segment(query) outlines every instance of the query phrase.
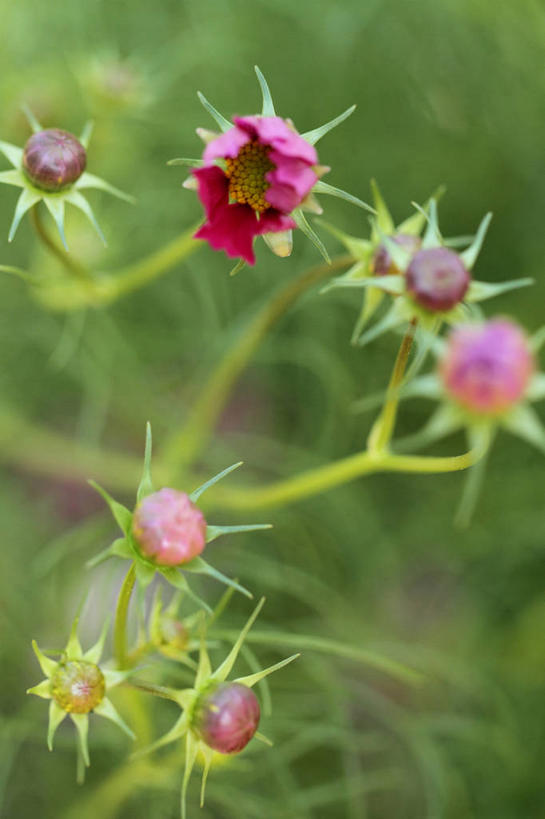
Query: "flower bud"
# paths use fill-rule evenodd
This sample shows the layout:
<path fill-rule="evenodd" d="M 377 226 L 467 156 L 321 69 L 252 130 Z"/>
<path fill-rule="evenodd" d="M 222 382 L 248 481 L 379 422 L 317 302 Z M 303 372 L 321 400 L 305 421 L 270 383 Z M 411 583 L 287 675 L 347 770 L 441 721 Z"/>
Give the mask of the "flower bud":
<path fill-rule="evenodd" d="M 471 278 L 461 259 L 457 254 L 445 247 L 435 247 L 417 251 L 406 270 L 406 280 L 407 290 L 421 307 L 433 311 L 445 311 L 449 310 L 461 302 L 470 284 Z"/>
<path fill-rule="evenodd" d="M 73 184 L 82 174 L 86 167 L 86 151 L 77 138 L 70 133 L 59 129 L 48 129 L 34 134 L 26 143 L 23 155 L 23 168 L 29 180 L 38 188 L 52 192 L 58 192 Z"/>
<path fill-rule="evenodd" d="M 245 747 L 255 734 L 260 720 L 260 709 L 258 701 L 252 690 L 240 683 L 233 682 L 216 684 L 203 693 L 196 702 L 192 717 L 191 726 L 206 745 L 223 754 L 237 753 Z"/>
<path fill-rule="evenodd" d="M 189 632 L 183 622 L 173 617 L 166 615 L 162 615 L 159 622 L 159 637 L 161 644 L 178 651 L 182 651 L 186 649 L 189 641 Z"/>
<path fill-rule="evenodd" d="M 206 544 L 206 522 L 202 513 L 192 502 L 187 494 L 174 489 L 165 488 L 144 498 L 134 511 L 132 532 L 138 548 L 144 557 L 162 566 L 174 566 L 181 565 L 190 561 L 202 552 Z"/>
<path fill-rule="evenodd" d="M 384 244 L 380 244 L 373 257 L 372 264 L 373 273 L 378 276 L 397 275 L 401 272 L 395 264 L 389 252 Z M 413 235 L 400 233 L 389 237 L 394 243 L 410 253 L 416 253 L 419 249 L 421 245 L 421 241 L 420 237 Z"/>
<path fill-rule="evenodd" d="M 105 681 L 101 670 L 94 664 L 79 660 L 66 660 L 60 662 L 51 677 L 51 696 L 60 707 L 67 712 L 78 714 L 86 714 L 93 710 L 103 699 L 105 692 Z"/>
<path fill-rule="evenodd" d="M 460 326 L 450 334 L 446 353 L 440 364 L 440 376 L 447 393 L 466 409 L 478 414 L 497 414 L 509 409 L 523 398 L 534 371 L 535 362 L 526 337 L 519 327 L 505 319 L 495 319 L 482 324 Z"/>

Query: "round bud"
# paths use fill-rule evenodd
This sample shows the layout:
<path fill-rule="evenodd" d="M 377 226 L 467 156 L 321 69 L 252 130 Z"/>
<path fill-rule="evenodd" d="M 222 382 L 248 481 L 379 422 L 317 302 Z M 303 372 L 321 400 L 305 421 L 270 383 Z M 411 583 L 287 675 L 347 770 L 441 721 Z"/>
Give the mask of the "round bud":
<path fill-rule="evenodd" d="M 462 300 L 469 286 L 471 278 L 460 257 L 448 248 L 440 247 L 419 250 L 412 259 L 406 271 L 406 282 L 407 290 L 421 307 L 431 311 L 446 311 L 451 309 Z"/>
<path fill-rule="evenodd" d="M 206 522 L 202 513 L 192 502 L 187 494 L 174 489 L 165 488 L 144 498 L 137 507 L 133 516 L 132 531 L 137 546 L 144 557 L 162 566 L 176 566 L 189 562 L 203 551 L 206 544 Z"/>
<path fill-rule="evenodd" d="M 86 661 L 76 660 L 70 661 L 66 660 L 59 663 L 51 678 L 51 694 L 56 703 L 65 711 L 77 714 L 86 714 L 93 710 L 103 699 L 105 692 L 105 681 L 101 670 L 95 665 Z"/>
<path fill-rule="evenodd" d="M 378 276 L 393 275 L 398 275 L 401 271 L 398 269 L 385 245 L 380 244 L 377 249 L 373 257 L 372 264 L 373 273 Z M 420 237 L 414 235 L 401 233 L 389 237 L 394 243 L 412 254 L 417 252 L 421 245 L 421 241 Z"/>
<path fill-rule="evenodd" d="M 212 749 L 225 754 L 236 753 L 242 750 L 252 738 L 257 730 L 260 718 L 260 708 L 257 698 L 251 689 L 239 683 L 218 683 L 203 693 L 196 702 L 192 717 L 191 726 L 197 735 Z"/>
<path fill-rule="evenodd" d="M 177 619 L 168 615 L 164 615 L 160 617 L 159 628 L 159 637 L 161 641 L 161 645 L 165 645 L 175 650 L 182 651 L 186 649 L 189 641 L 189 633 L 184 623 Z"/>
<path fill-rule="evenodd" d="M 478 414 L 494 415 L 509 409 L 523 398 L 534 371 L 534 358 L 525 335 L 518 326 L 505 319 L 495 319 L 479 325 L 463 325 L 455 329 L 450 335 L 446 352 L 440 364 L 440 376 L 447 394 L 466 409 Z"/>
<path fill-rule="evenodd" d="M 52 192 L 58 192 L 73 184 L 82 174 L 86 167 L 86 152 L 83 146 L 75 136 L 68 132 L 58 129 L 49 129 L 34 134 L 26 143 L 23 155 L 23 169 L 29 180 L 38 188 Z"/>

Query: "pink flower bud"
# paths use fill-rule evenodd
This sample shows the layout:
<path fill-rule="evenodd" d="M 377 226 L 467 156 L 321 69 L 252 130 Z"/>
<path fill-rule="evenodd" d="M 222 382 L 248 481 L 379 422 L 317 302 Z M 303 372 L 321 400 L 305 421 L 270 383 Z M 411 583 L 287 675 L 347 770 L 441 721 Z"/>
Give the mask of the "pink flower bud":
<path fill-rule="evenodd" d="M 381 244 L 377 249 L 374 255 L 372 263 L 372 267 L 374 274 L 378 276 L 393 275 L 398 275 L 401 271 L 398 269 L 385 245 Z M 410 253 L 416 253 L 419 249 L 421 245 L 421 241 L 420 237 L 414 235 L 402 233 L 389 237 L 394 243 Z"/>
<path fill-rule="evenodd" d="M 70 661 L 66 660 L 60 662 L 51 677 L 51 696 L 60 707 L 67 712 L 78 714 L 86 714 L 93 710 L 103 699 L 105 692 L 105 681 L 101 670 L 94 664 L 84 661 L 76 660 Z"/>
<path fill-rule="evenodd" d="M 440 376 L 447 393 L 465 408 L 477 414 L 496 414 L 505 411 L 522 399 L 534 372 L 535 362 L 526 337 L 519 327 L 506 319 L 495 319 L 482 324 L 460 326 L 450 334 L 446 353 L 440 364 Z"/>
<path fill-rule="evenodd" d="M 414 255 L 406 271 L 406 282 L 408 291 L 420 306 L 432 311 L 446 311 L 451 309 L 462 300 L 470 284 L 471 278 L 460 257 L 448 248 L 440 247 L 420 250 Z"/>
<path fill-rule="evenodd" d="M 193 712 L 191 726 L 201 739 L 212 749 L 225 754 L 236 753 L 242 750 L 252 738 L 257 730 L 260 718 L 260 708 L 256 696 L 250 688 L 235 682 L 218 683 L 199 697 Z"/>
<path fill-rule="evenodd" d="M 137 507 L 133 517 L 132 532 L 137 545 L 142 555 L 161 566 L 176 566 L 189 562 L 203 551 L 206 543 L 206 522 L 202 513 L 192 502 L 187 494 L 170 488 L 165 488 L 144 498 Z"/>
<path fill-rule="evenodd" d="M 82 174 L 86 167 L 86 151 L 77 138 L 68 132 L 58 129 L 49 129 L 34 134 L 26 143 L 23 155 L 23 168 L 30 181 L 38 188 L 52 192 L 58 192 L 74 183 Z"/>

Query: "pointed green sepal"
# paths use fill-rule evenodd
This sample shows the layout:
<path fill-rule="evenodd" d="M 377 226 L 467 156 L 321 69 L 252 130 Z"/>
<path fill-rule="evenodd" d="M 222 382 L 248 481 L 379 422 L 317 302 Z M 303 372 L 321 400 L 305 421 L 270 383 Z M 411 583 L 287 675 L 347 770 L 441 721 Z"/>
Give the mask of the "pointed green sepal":
<path fill-rule="evenodd" d="M 160 567 L 155 567 L 140 558 L 136 558 L 134 563 L 137 582 L 143 589 L 147 588 L 153 579 L 156 572 Z"/>
<path fill-rule="evenodd" d="M 26 694 L 32 694 L 45 699 L 52 699 L 51 690 L 51 683 L 49 679 L 47 679 L 34 686 L 26 690 Z"/>
<path fill-rule="evenodd" d="M 127 736 L 133 740 L 136 740 L 136 736 L 129 726 L 125 722 L 108 698 L 104 698 L 94 709 L 94 713 L 106 718 L 115 723 Z"/>
<path fill-rule="evenodd" d="M 324 259 L 329 264 L 331 264 L 331 260 L 325 246 L 322 241 L 313 229 L 307 220 L 302 210 L 299 208 L 292 212 L 292 216 L 297 225 L 307 237 L 313 243 Z"/>
<path fill-rule="evenodd" d="M 191 561 L 183 566 L 183 570 L 188 572 L 206 575 L 215 579 L 222 583 L 235 589 L 251 599 L 253 598 L 253 595 L 245 588 L 216 569 L 200 557 L 196 557 Z"/>
<path fill-rule="evenodd" d="M 301 134 L 302 138 L 314 146 L 324 135 L 347 119 L 356 109 L 356 105 L 352 105 L 338 116 L 321 126 Z"/>
<path fill-rule="evenodd" d="M 40 665 L 42 671 L 47 677 L 51 677 L 55 670 L 59 662 L 52 660 L 45 655 L 38 646 L 36 641 L 32 639 L 32 647 Z"/>
<path fill-rule="evenodd" d="M 320 180 L 313 187 L 312 192 L 318 194 L 330 195 L 344 200 L 374 214 L 376 213 L 375 209 L 362 200 L 343 190 L 335 187 Z"/>
<path fill-rule="evenodd" d="M 151 476 L 152 439 L 151 425 L 147 421 L 146 428 L 146 437 L 144 461 L 143 473 L 137 491 L 137 502 L 139 503 L 147 496 L 153 493 L 154 489 Z"/>
<path fill-rule="evenodd" d="M 238 274 L 246 265 L 246 264 L 245 260 L 241 258 L 229 272 L 229 276 L 232 277 Z"/>
<path fill-rule="evenodd" d="M 212 117 L 223 132 L 227 131 L 234 127 L 232 122 L 229 122 L 206 98 L 199 90 L 197 95 L 202 105 Z"/>
<path fill-rule="evenodd" d="M 54 700 L 51 700 L 49 710 L 49 718 L 47 740 L 47 744 L 50 751 L 53 751 L 53 744 L 54 736 L 58 727 L 67 715 L 67 712 L 62 709 Z"/>
<path fill-rule="evenodd" d="M 42 126 L 33 113 L 28 105 L 25 104 L 21 105 L 21 109 L 26 117 L 31 128 L 34 134 L 44 130 Z"/>
<path fill-rule="evenodd" d="M 175 567 L 158 567 L 158 569 L 168 582 L 176 588 L 184 592 L 196 602 L 199 607 L 201 607 L 211 614 L 212 610 L 211 607 L 192 590 L 182 571 Z M 179 568 L 181 569 L 185 569 L 185 565 Z"/>
<path fill-rule="evenodd" d="M 466 267 L 470 270 L 472 269 L 477 259 L 479 254 L 492 218 L 492 213 L 488 212 L 484 217 L 480 224 L 471 246 L 459 255 Z"/>
<path fill-rule="evenodd" d="M 208 525 L 206 531 L 206 543 L 208 544 L 223 535 L 237 533 L 241 533 L 271 529 L 273 524 L 249 524 L 247 525 L 234 525 L 228 526 Z"/>
<path fill-rule="evenodd" d="M 254 68 L 261 89 L 263 101 L 262 108 L 262 116 L 275 116 L 275 110 L 270 90 L 267 82 L 263 74 L 256 64 Z"/>
<path fill-rule="evenodd" d="M 234 682 L 239 683 L 251 688 L 263 679 L 273 673 L 279 670 L 300 657 L 300 653 L 297 653 L 269 667 L 258 672 L 235 679 Z"/>
<path fill-rule="evenodd" d="M 129 534 L 132 523 L 132 513 L 124 506 L 111 497 L 107 491 L 103 489 L 100 485 L 93 480 L 88 480 L 89 484 L 101 495 L 108 505 L 115 519 L 119 526 L 125 534 Z"/>
<path fill-rule="evenodd" d="M 204 165 L 204 161 L 202 159 L 179 157 L 181 158 L 174 158 L 170 160 L 165 163 L 169 166 L 182 166 L 195 168 L 197 167 L 201 167 Z"/>
<path fill-rule="evenodd" d="M 88 727 L 89 721 L 88 714 L 77 714 L 71 713 L 70 717 L 76 727 L 78 735 L 80 749 L 85 766 L 89 768 L 90 762 L 88 744 Z"/>
<path fill-rule="evenodd" d="M 221 682 L 225 681 L 232 669 L 237 658 L 243 643 L 248 633 L 260 612 L 265 602 L 264 596 L 259 602 L 241 632 L 235 644 L 225 659 L 212 675 L 212 678 Z"/>
<path fill-rule="evenodd" d="M 193 491 L 189 496 L 192 502 L 196 503 L 200 496 L 208 489 L 220 480 L 242 465 L 242 460 L 228 467 L 220 472 Z"/>
<path fill-rule="evenodd" d="M 509 281 L 504 282 L 494 283 L 483 282 L 474 280 L 472 281 L 465 297 L 466 302 L 479 302 L 516 289 L 534 284 L 535 280 L 531 278 L 528 277 Z"/>

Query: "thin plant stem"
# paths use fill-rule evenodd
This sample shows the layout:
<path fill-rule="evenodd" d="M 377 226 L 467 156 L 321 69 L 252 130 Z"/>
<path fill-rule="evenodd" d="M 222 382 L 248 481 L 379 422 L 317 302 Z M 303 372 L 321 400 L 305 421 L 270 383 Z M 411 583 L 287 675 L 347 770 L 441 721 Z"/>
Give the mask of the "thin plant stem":
<path fill-rule="evenodd" d="M 43 223 L 38 202 L 31 210 L 32 222 L 38 236 L 43 244 L 48 250 L 53 255 L 59 260 L 71 276 L 76 277 L 81 283 L 85 282 L 89 283 L 92 281 L 90 273 L 86 267 L 73 258 L 51 238 Z"/>
<path fill-rule="evenodd" d="M 127 621 L 128 609 L 136 578 L 134 562 L 130 567 L 126 575 L 119 593 L 116 609 L 114 628 L 114 652 L 118 667 L 121 669 L 126 668 L 128 659 L 127 648 Z"/>
<path fill-rule="evenodd" d="M 294 477 L 279 481 L 260 488 L 239 488 L 224 486 L 215 486 L 210 489 L 208 499 L 214 507 L 242 510 L 277 507 L 287 505 L 315 495 L 365 475 L 382 472 L 400 472 L 426 474 L 433 474 L 459 471 L 470 467 L 482 457 L 483 453 L 475 449 L 458 456 L 440 457 L 392 454 L 387 452 L 363 452 L 308 471 Z"/>
<path fill-rule="evenodd" d="M 372 428 L 368 438 L 368 450 L 380 452 L 387 449 L 394 431 L 399 401 L 399 394 L 413 342 L 415 332 L 418 319 L 413 317 L 402 340 L 394 365 L 387 391 L 386 400 L 382 410 Z"/>
<path fill-rule="evenodd" d="M 299 297 L 304 292 L 337 269 L 347 266 L 353 262 L 353 258 L 347 254 L 334 259 L 331 264 L 321 264 L 311 268 L 282 288 L 262 309 L 242 331 L 231 348 L 217 366 L 197 397 L 183 426 L 167 440 L 160 459 L 166 470 L 175 474 L 181 469 L 191 464 L 208 442 L 213 432 L 215 424 L 227 401 L 234 385 L 268 331 L 273 327 Z"/>

